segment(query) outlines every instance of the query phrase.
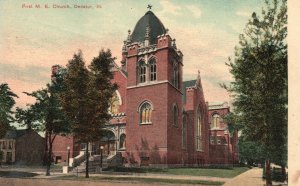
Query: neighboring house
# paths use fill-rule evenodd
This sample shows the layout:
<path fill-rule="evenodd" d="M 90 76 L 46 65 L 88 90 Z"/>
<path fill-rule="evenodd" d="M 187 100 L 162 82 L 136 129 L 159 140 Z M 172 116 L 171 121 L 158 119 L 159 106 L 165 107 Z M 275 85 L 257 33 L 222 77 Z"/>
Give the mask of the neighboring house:
<path fill-rule="evenodd" d="M 44 155 L 45 147 L 45 142 L 44 138 L 39 135 L 38 133 L 31 129 L 20 129 L 18 130 L 9 130 L 6 134 L 1 140 L 0 138 L 0 149 L 3 153 L 3 157 L 2 162 L 5 163 L 32 164 L 42 164 Z"/>
<path fill-rule="evenodd" d="M 103 153 L 112 156 L 120 152 L 124 158 L 124 163 L 130 165 L 158 166 L 197 165 L 209 164 L 211 162 L 210 153 L 210 129 L 209 120 L 211 119 L 208 108 L 208 104 L 205 100 L 199 71 L 195 75 L 196 79 L 189 81 L 183 81 L 183 55 L 176 45 L 175 39 L 172 39 L 167 30 L 162 23 L 154 14 L 152 11 L 148 11 L 137 23 L 132 33 L 128 31 L 128 36 L 124 43 L 122 50 L 122 54 L 121 67 L 114 63 L 113 71 L 114 75 L 113 83 L 117 83 L 119 87 L 115 93 L 111 102 L 110 110 L 112 118 L 105 128 L 107 135 L 97 142 L 91 143 L 89 147 L 91 154 L 99 154 L 100 150 L 100 146 L 104 146 Z M 85 150 L 85 145 L 77 144 L 75 139 L 71 136 L 66 137 L 60 136 L 55 139 L 53 146 L 54 162 L 66 162 L 69 154 L 72 158 L 80 154 L 80 150 Z M 59 70 L 60 66 L 56 65 L 52 67 L 52 78 Z M 224 158 L 217 163 L 230 163 Z M 66 152 L 69 145 L 70 153 Z"/>
<path fill-rule="evenodd" d="M 210 163 L 213 164 L 237 164 L 238 162 L 238 152 L 237 145 L 238 135 L 237 131 L 233 131 L 231 135 L 229 132 L 227 122 L 224 121 L 223 117 L 227 115 L 230 111 L 230 107 L 229 107 L 227 102 L 222 102 L 224 103 L 219 103 L 209 104 L 209 114 L 210 136 Z"/>

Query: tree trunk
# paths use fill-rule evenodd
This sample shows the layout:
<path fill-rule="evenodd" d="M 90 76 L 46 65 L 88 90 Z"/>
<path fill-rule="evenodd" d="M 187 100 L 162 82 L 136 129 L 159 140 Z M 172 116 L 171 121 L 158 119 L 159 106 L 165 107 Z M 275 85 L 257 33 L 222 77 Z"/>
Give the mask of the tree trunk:
<path fill-rule="evenodd" d="M 286 181 L 286 170 L 284 165 L 281 165 L 281 169 L 283 178 L 282 182 Z"/>
<path fill-rule="evenodd" d="M 86 144 L 86 173 L 85 177 L 88 178 L 89 178 L 89 160 L 88 147 L 88 141 Z"/>
<path fill-rule="evenodd" d="M 271 170 L 270 160 L 268 158 L 266 161 L 266 186 L 272 186 Z"/>
<path fill-rule="evenodd" d="M 48 134 L 48 142 L 47 144 L 49 145 L 47 157 L 47 163 L 46 167 L 47 165 L 46 172 L 46 176 L 50 176 L 51 159 L 52 147 L 51 138 L 51 134 Z"/>
<path fill-rule="evenodd" d="M 46 166 L 47 164 L 48 149 L 48 134 L 49 133 L 45 132 L 45 150 L 43 156 L 43 166 Z"/>

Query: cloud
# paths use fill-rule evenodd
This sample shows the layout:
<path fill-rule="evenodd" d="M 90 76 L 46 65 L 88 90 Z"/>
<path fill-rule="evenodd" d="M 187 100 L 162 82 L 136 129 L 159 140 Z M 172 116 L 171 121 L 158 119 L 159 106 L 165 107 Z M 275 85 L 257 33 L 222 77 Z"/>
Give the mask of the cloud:
<path fill-rule="evenodd" d="M 202 13 L 200 8 L 196 6 L 192 5 L 187 5 L 186 8 L 192 13 L 195 18 L 200 18 Z"/>
<path fill-rule="evenodd" d="M 0 63 L 0 79 L 9 83 L 19 95 L 23 91 L 32 91 L 43 87 L 46 83 L 50 81 L 50 67 L 55 64 L 66 65 L 68 61 L 78 49 L 82 50 L 86 63 L 89 64 L 92 58 L 98 55 L 99 50 L 103 47 L 112 49 L 112 55 L 118 57 L 117 64 L 121 58 L 122 41 L 127 37 L 127 30 L 133 28 L 138 19 L 145 13 L 146 8 L 144 4 L 134 3 L 124 3 L 116 5 L 110 1 L 107 1 L 102 4 L 104 8 L 94 12 L 92 11 L 72 12 L 59 11 L 39 12 L 35 14 L 30 11 L 23 10 L 14 16 L 15 11 L 11 11 L 10 14 L 5 16 L 8 20 L 4 21 L 0 24 L 4 29 L 0 30 L 1 35 L 0 40 L 0 54 L 1 58 Z M 191 3 L 178 3 L 174 1 L 162 0 L 157 2 L 154 8 L 161 7 L 159 12 L 154 11 L 163 24 L 169 28 L 171 37 L 176 38 L 177 46 L 184 54 L 184 80 L 189 80 L 197 78 L 197 70 L 200 69 L 205 96 L 207 101 L 220 100 L 226 100 L 226 93 L 219 87 L 218 83 L 223 82 L 228 82 L 232 76 L 228 73 L 228 69 L 224 64 L 227 60 L 228 56 L 232 55 L 234 51 L 234 47 L 238 42 L 238 35 L 235 36 L 231 35 L 211 18 L 208 21 L 196 19 L 204 17 L 204 10 L 205 4 L 198 3 L 197 6 L 192 6 Z M 228 28 L 229 22 L 236 26 L 235 31 L 240 30 L 239 22 L 252 14 L 240 11 L 237 16 L 238 21 L 224 21 Z M 29 100 L 23 95 L 19 100 L 20 104 L 23 105 Z M 15 9 L 11 6 L 10 11 Z M 123 10 L 128 10 L 125 14 Z M 26 20 L 30 16 L 30 21 Z"/>
<path fill-rule="evenodd" d="M 219 86 L 220 83 L 227 83 L 232 81 L 232 77 L 227 66 L 225 64 L 229 56 L 233 56 L 234 52 L 234 47 L 238 42 L 238 37 L 234 37 L 225 30 L 221 30 L 214 26 L 203 24 L 201 28 L 197 27 L 175 27 L 170 30 L 171 37 L 175 37 L 176 39 L 178 49 L 182 51 L 184 56 L 183 61 L 184 66 L 183 69 L 183 76 L 184 80 L 196 79 L 197 75 L 197 70 L 199 69 L 201 73 L 202 82 L 205 96 L 205 99 L 210 102 L 213 101 L 229 101 L 229 97 L 228 93 Z"/>
<path fill-rule="evenodd" d="M 235 13 L 238 17 L 239 16 L 247 18 L 250 18 L 251 17 L 251 13 L 247 11 L 238 11 Z"/>
<path fill-rule="evenodd" d="M 8 78 L 14 79 L 20 81 L 34 83 L 46 83 L 50 78 L 51 67 L 47 68 L 39 66 L 30 65 L 24 66 L 26 67 L 19 66 L 15 64 L 0 63 L 0 78 L 3 82 L 3 80 Z"/>
<path fill-rule="evenodd" d="M 178 5 L 171 3 L 171 1 L 165 0 L 161 1 L 160 0 L 161 7 L 162 5 L 162 11 L 161 9 L 160 14 L 168 14 L 179 15 L 182 8 Z"/>

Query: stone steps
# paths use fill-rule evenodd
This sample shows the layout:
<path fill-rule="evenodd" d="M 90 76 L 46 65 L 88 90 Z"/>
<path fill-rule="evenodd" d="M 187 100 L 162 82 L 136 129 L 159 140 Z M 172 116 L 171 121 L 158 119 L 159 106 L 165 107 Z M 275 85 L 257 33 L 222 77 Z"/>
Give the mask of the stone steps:
<path fill-rule="evenodd" d="M 89 172 L 96 172 L 98 168 L 99 169 L 100 169 L 101 161 L 100 163 L 101 159 L 101 156 L 95 155 L 97 156 L 91 156 L 89 159 Z M 78 166 L 73 168 L 72 172 L 74 173 L 85 172 L 86 166 L 86 161 L 84 161 Z M 107 168 L 108 166 L 107 156 L 103 156 L 102 163 L 102 168 Z"/>

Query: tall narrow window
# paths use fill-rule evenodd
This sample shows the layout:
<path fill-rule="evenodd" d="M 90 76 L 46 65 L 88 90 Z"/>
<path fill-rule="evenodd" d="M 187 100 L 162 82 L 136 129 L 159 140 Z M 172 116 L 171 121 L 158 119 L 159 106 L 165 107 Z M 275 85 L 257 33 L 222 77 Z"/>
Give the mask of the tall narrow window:
<path fill-rule="evenodd" d="M 200 106 L 197 111 L 196 118 L 196 150 L 200 151 L 203 150 L 202 141 L 202 126 L 201 115 Z"/>
<path fill-rule="evenodd" d="M 120 143 L 119 147 L 120 149 L 124 149 L 126 146 L 126 135 L 125 134 L 121 134 L 120 139 Z"/>
<path fill-rule="evenodd" d="M 151 105 L 147 102 L 144 102 L 140 107 L 140 111 L 139 109 L 140 115 L 140 124 L 149 124 L 151 123 L 152 111 Z"/>
<path fill-rule="evenodd" d="M 178 127 L 178 108 L 176 104 L 173 106 L 173 125 L 176 127 Z"/>
<path fill-rule="evenodd" d="M 8 149 L 12 149 L 12 141 L 9 141 L 9 145 Z"/>
<path fill-rule="evenodd" d="M 155 58 L 151 58 L 149 63 L 150 67 L 150 81 L 155 81 L 157 78 L 156 66 L 156 62 Z"/>
<path fill-rule="evenodd" d="M 179 74 L 178 63 L 177 62 L 173 62 L 173 85 L 177 88 L 179 88 Z"/>
<path fill-rule="evenodd" d="M 185 114 L 184 114 L 183 118 L 182 131 L 182 148 L 185 149 L 186 149 L 187 145 L 187 118 Z"/>
<path fill-rule="evenodd" d="M 220 127 L 220 118 L 219 114 L 213 114 L 212 117 L 212 122 L 211 120 L 212 124 L 211 122 L 211 128 L 216 128 Z"/>
<path fill-rule="evenodd" d="M 146 82 L 146 65 L 144 61 L 140 61 L 139 64 L 138 72 L 139 74 L 139 83 L 143 83 Z"/>
<path fill-rule="evenodd" d="M 120 100 L 116 92 L 115 93 L 114 91 L 113 96 L 110 101 L 110 106 L 109 111 L 111 114 L 115 114 L 119 113 Z"/>

